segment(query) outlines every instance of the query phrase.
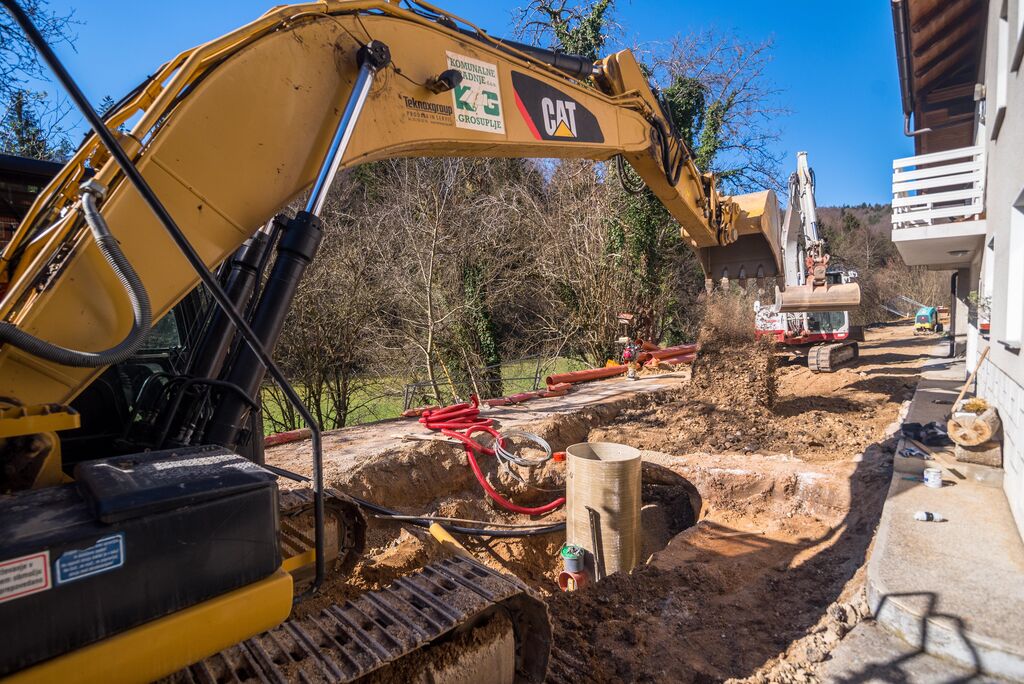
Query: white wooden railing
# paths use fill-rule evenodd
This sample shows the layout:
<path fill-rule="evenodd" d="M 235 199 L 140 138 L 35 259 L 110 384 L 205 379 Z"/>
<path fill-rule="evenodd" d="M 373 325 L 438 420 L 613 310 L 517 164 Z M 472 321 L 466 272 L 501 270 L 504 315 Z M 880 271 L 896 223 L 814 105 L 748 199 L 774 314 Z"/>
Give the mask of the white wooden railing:
<path fill-rule="evenodd" d="M 892 221 L 894 229 L 925 226 L 976 219 L 984 215 L 984 195 L 985 173 L 984 146 L 975 146 L 893 160 L 893 182 Z"/>

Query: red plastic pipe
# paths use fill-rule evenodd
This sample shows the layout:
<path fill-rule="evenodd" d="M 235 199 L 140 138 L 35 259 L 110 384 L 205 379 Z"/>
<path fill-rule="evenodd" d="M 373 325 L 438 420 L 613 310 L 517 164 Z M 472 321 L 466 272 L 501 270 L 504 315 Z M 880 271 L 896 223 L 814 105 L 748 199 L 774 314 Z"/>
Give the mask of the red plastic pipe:
<path fill-rule="evenodd" d="M 268 435 L 264 438 L 264 446 L 266 447 L 290 443 L 304 440 L 310 438 L 311 432 L 309 428 L 302 428 L 300 429 Z"/>
<path fill-rule="evenodd" d="M 571 372 L 548 376 L 545 381 L 548 386 L 564 383 L 574 384 L 574 383 L 607 378 L 626 373 L 628 369 L 626 365 L 615 365 L 603 367 Z"/>
<path fill-rule="evenodd" d="M 673 365 L 693 362 L 696 357 L 696 353 L 684 353 L 662 358 L 653 358 L 644 365 L 651 367 L 656 366 L 661 363 Z"/>
<path fill-rule="evenodd" d="M 653 352 L 649 355 L 653 359 L 662 359 L 696 352 L 697 348 L 697 344 L 688 344 L 686 345 L 680 345 L 663 349 L 658 351 Z"/>

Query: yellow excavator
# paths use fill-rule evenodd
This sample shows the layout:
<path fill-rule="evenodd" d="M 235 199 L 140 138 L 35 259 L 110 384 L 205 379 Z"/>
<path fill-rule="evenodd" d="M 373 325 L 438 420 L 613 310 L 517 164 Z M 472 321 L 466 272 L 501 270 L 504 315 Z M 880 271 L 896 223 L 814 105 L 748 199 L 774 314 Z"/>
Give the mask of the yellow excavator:
<path fill-rule="evenodd" d="M 0 257 L 0 616 L 5 628 L 0 674 L 10 682 L 200 681 L 465 681 L 466 672 L 487 671 L 489 681 L 543 681 L 552 638 L 544 604 L 516 581 L 458 555 L 342 605 L 321 605 L 290 618 L 295 603 L 316 593 L 330 568 L 343 573 L 361 551 L 366 506 L 324 485 L 320 431 L 271 356 L 304 269 L 314 259 L 321 236 L 320 215 L 337 172 L 372 160 L 419 156 L 537 157 L 627 161 L 678 221 L 683 238 L 699 254 L 709 279 L 781 277 L 776 198 L 771 191 L 736 198 L 720 195 L 713 175 L 700 172 L 629 50 L 596 61 L 492 37 L 474 25 L 419 0 L 331 0 L 278 7 L 238 30 L 175 57 L 100 118 L 16 1 L 1 1 L 89 122 L 92 133 L 34 203 Z M 263 462 L 259 396 L 268 373 L 283 389 L 312 430 L 310 478 Z M 304 196 L 306 208 L 292 216 L 275 213 Z M 306 487 L 283 492 L 278 478 L 302 481 Z"/>

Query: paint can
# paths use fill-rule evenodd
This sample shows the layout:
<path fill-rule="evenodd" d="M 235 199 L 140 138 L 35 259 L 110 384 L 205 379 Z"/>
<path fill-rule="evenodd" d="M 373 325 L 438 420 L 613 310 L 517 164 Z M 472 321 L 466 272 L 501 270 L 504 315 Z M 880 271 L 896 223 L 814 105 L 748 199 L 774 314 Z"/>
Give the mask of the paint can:
<path fill-rule="evenodd" d="M 926 468 L 923 472 L 923 476 L 925 485 L 932 488 L 940 488 L 943 486 L 942 475 L 942 470 L 939 468 Z"/>

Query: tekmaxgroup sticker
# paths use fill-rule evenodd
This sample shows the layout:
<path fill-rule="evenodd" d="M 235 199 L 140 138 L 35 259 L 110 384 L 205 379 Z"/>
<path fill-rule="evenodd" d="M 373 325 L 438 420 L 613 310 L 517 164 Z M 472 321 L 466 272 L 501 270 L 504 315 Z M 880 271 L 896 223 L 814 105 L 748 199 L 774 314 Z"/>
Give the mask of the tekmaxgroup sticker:
<path fill-rule="evenodd" d="M 60 585 L 123 567 L 125 559 L 124 538 L 123 532 L 98 539 L 93 545 L 83 549 L 68 550 L 59 556 L 55 563 L 56 584 Z"/>
<path fill-rule="evenodd" d="M 406 115 L 409 120 L 428 123 L 450 125 L 454 119 L 454 113 L 453 106 L 422 100 L 412 97 L 401 95 L 406 111 Z"/>
<path fill-rule="evenodd" d="M 446 51 L 448 68 L 458 70 L 462 75 L 461 83 L 452 90 L 456 127 L 499 134 L 505 134 L 504 114 L 502 107 L 497 65 L 454 53 Z"/>
<path fill-rule="evenodd" d="M 52 585 L 52 578 L 50 572 L 50 558 L 48 550 L 0 562 L 0 603 L 13 600 L 50 589 Z"/>
<path fill-rule="evenodd" d="M 521 73 L 511 72 L 516 105 L 528 127 L 537 140 L 604 143 L 604 137 L 596 117 L 579 102 L 553 86 Z"/>

